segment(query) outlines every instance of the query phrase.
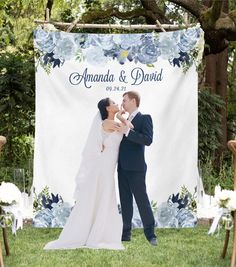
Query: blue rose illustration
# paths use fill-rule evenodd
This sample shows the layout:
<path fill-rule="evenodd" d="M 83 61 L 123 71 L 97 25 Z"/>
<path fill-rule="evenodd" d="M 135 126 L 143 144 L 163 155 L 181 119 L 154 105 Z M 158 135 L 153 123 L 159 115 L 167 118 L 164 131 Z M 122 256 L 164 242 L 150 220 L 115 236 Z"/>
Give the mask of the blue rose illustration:
<path fill-rule="evenodd" d="M 164 59 L 170 59 L 174 58 L 179 57 L 179 48 L 173 40 L 172 36 L 164 34 L 163 33 L 160 37 L 159 41 L 159 45 L 161 56 Z"/>
<path fill-rule="evenodd" d="M 51 209 L 48 208 L 38 211 L 33 220 L 33 226 L 36 227 L 63 227 L 65 224 L 71 212 L 71 207 L 68 203 L 64 202 L 60 202 L 56 203 L 53 203 Z"/>
<path fill-rule="evenodd" d="M 187 52 L 191 50 L 196 45 L 199 35 L 198 31 L 195 29 L 190 29 L 181 34 L 179 43 L 178 44 L 179 47 L 182 52 Z"/>
<path fill-rule="evenodd" d="M 178 227 L 178 221 L 176 218 L 178 211 L 177 205 L 173 204 L 174 205 L 171 205 L 166 202 L 164 202 L 158 207 L 157 212 L 157 221 L 158 227 L 162 227 L 166 228 L 171 227 Z"/>
<path fill-rule="evenodd" d="M 197 221 L 197 216 L 191 211 L 183 208 L 181 209 L 180 209 L 176 217 L 177 217 L 179 224 L 179 225 L 181 228 L 186 227 L 194 227 L 196 225 Z"/>
<path fill-rule="evenodd" d="M 111 35 L 98 35 L 96 39 L 94 40 L 97 42 L 98 46 L 99 46 L 104 50 L 111 50 L 115 44 L 114 45 L 113 36 Z"/>
<path fill-rule="evenodd" d="M 104 56 L 104 52 L 102 48 L 98 47 L 90 47 L 87 49 L 83 50 L 83 54 L 85 57 L 88 63 L 90 63 L 92 65 L 97 65 L 106 63 L 109 59 L 108 57 Z"/>
<path fill-rule="evenodd" d="M 150 64 L 156 62 L 158 57 L 161 53 L 160 51 L 159 44 L 152 36 L 148 35 L 142 37 L 142 44 L 139 46 L 138 53 L 137 57 L 140 63 L 146 64 Z"/>
<path fill-rule="evenodd" d="M 87 47 L 92 46 L 99 47 L 105 50 L 111 50 L 113 48 L 114 44 L 112 35 L 105 35 L 99 34 L 101 35 L 95 34 L 90 34 L 86 42 Z"/>
<path fill-rule="evenodd" d="M 53 35 L 49 32 L 47 32 L 43 30 L 36 30 L 34 33 L 35 46 L 41 51 L 48 53 L 52 52 L 55 46 L 54 40 L 53 39 Z"/>
<path fill-rule="evenodd" d="M 113 38 L 114 42 L 122 48 L 120 49 L 129 50 L 131 47 L 140 45 L 142 43 L 141 39 L 141 35 L 139 34 L 117 34 L 119 35 L 114 35 Z"/>
<path fill-rule="evenodd" d="M 46 208 L 47 209 L 44 209 L 38 212 L 35 216 L 33 220 L 33 226 L 36 227 L 49 227 L 51 225 L 51 221 L 53 217 L 52 213 L 50 209 Z"/>
<path fill-rule="evenodd" d="M 68 38 L 64 38 L 60 40 L 59 39 L 54 50 L 54 58 L 65 59 L 63 60 L 68 60 L 74 57 L 75 55 L 76 50 L 76 46 L 72 39 Z"/>
<path fill-rule="evenodd" d="M 52 205 L 53 207 L 52 212 L 53 218 L 51 222 L 51 226 L 54 227 L 63 227 L 65 224 L 71 212 L 71 206 L 67 203 L 62 202 L 60 203 L 53 203 Z"/>

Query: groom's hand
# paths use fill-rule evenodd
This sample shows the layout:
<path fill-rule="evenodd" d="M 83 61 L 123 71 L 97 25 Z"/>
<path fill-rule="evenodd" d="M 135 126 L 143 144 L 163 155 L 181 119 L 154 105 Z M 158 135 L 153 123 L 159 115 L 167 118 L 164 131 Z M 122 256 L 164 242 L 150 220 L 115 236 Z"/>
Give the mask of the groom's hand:
<path fill-rule="evenodd" d="M 119 111 L 121 115 L 125 114 L 126 112 L 124 109 L 122 104 L 121 103 L 120 110 L 121 111 Z"/>
<path fill-rule="evenodd" d="M 130 130 L 130 127 L 126 124 L 122 124 L 120 127 L 119 132 L 120 132 L 126 135 L 127 136 Z"/>

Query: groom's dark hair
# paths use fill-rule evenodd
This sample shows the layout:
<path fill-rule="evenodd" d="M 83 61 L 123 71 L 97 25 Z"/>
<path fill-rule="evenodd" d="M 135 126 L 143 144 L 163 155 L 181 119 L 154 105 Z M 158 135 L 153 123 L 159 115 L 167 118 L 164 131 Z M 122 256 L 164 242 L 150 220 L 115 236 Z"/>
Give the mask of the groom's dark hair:
<path fill-rule="evenodd" d="M 97 106 L 100 112 L 102 120 L 105 120 L 108 116 L 108 112 L 106 108 L 106 107 L 110 106 L 110 100 L 109 98 L 105 98 L 99 101 Z"/>

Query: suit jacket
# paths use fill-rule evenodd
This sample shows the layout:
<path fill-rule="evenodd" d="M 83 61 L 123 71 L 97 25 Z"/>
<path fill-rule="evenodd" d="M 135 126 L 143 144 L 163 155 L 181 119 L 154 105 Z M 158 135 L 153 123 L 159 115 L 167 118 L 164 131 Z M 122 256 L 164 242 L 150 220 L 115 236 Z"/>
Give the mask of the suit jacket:
<path fill-rule="evenodd" d="M 150 115 L 144 115 L 138 112 L 132 121 L 133 126 L 134 124 L 134 129 L 131 129 L 127 137 L 124 135 L 122 140 L 120 144 L 118 162 L 118 170 L 121 168 L 125 170 L 134 171 L 146 171 L 147 165 L 146 167 L 144 152 L 145 154 L 145 146 L 149 146 L 152 142 L 153 138 L 153 126 L 152 119 Z"/>

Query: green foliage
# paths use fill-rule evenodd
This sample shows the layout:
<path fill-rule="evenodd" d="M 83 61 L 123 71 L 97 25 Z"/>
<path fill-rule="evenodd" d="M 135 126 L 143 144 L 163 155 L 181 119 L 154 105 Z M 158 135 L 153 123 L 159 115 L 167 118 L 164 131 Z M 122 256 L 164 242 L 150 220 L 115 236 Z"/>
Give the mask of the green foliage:
<path fill-rule="evenodd" d="M 16 50 L 12 50 L 14 51 L 1 53 L 0 56 L 0 111 L 1 130 L 3 134 L 7 135 L 7 137 L 12 136 L 16 136 L 20 133 L 33 133 L 34 129 L 34 121 L 33 123 L 34 115 L 34 73 L 33 54 L 29 50 L 27 54 L 21 53 Z"/>
<path fill-rule="evenodd" d="M 7 143 L 5 146 L 0 158 L 0 181 L 4 180 L 10 182 L 14 181 L 14 168 L 21 168 L 25 170 L 21 183 L 17 184 L 22 191 L 25 187 L 29 188 L 32 183 L 32 168 L 33 148 L 34 120 L 34 107 L 35 103 L 34 80 L 34 72 L 33 55 L 32 51 L 27 51 L 27 53 L 23 53 L 15 49 L 13 49 L 0 53 L 0 116 L 1 134 L 7 137 Z M 25 179 L 25 184 L 23 183 L 23 179 Z"/>
<path fill-rule="evenodd" d="M 0 53 L 0 108 L 1 134 L 6 136 L 10 145 L 13 143 L 13 138 L 27 134 L 34 134 L 34 99 L 35 95 L 34 88 L 34 72 L 33 55 L 30 51 L 26 54 L 16 51 Z"/>
<path fill-rule="evenodd" d="M 217 171 L 212 160 L 209 156 L 206 160 L 200 167 L 200 175 L 202 178 L 204 188 L 205 192 L 206 193 L 210 195 L 214 195 L 214 190 L 216 185 L 220 185 L 222 189 L 226 189 L 233 190 L 234 179 L 233 176 L 233 170 L 232 166 L 228 162 L 221 160 L 219 168 Z"/>
<path fill-rule="evenodd" d="M 46 0 L 41 1 L 31 0 L 33 1 L 25 0 L 7 0 L 0 4 L 0 29 L 5 35 L 1 35 L 0 42 L 0 47 L 7 49 L 8 45 L 14 46 L 26 52 L 30 47 L 31 49 L 33 44 L 32 39 L 32 30 L 35 26 L 34 19 L 38 18 L 39 19 L 43 19 Z"/>
<path fill-rule="evenodd" d="M 220 108 L 224 108 L 225 104 L 221 97 L 215 94 L 210 93 L 206 87 L 198 92 L 198 122 L 199 128 L 198 132 L 199 138 L 199 159 L 201 162 L 205 162 L 208 156 L 214 157 L 214 151 L 221 146 L 219 139 L 222 133 L 221 124 L 221 120 L 222 116 L 219 112 Z"/>
<path fill-rule="evenodd" d="M 9 212 L 5 211 L 0 207 L 0 228 L 11 227 L 14 220 L 13 219 L 13 214 Z"/>
<path fill-rule="evenodd" d="M 27 168 L 21 168 L 7 167 L 1 166 L 0 169 L 0 184 L 2 181 L 14 183 L 19 189 L 22 193 L 23 191 L 29 193 L 31 192 L 32 182 L 33 182 L 32 165 L 32 161 L 29 161 L 29 167 Z"/>
<path fill-rule="evenodd" d="M 227 69 L 228 73 L 227 103 L 227 119 L 228 135 L 230 139 L 235 139 L 236 137 L 236 78 L 235 80 L 236 74 L 236 42 L 231 42 L 229 52 L 229 56 Z"/>
<path fill-rule="evenodd" d="M 197 211 L 196 192 L 197 194 L 196 188 L 195 191 L 193 194 L 189 191 L 185 185 L 184 185 L 181 187 L 180 196 L 183 200 L 187 195 L 188 200 L 188 204 L 186 208 L 187 209 L 192 211 L 195 212 Z"/>
<path fill-rule="evenodd" d="M 156 202 L 152 200 L 151 199 L 151 204 L 150 202 L 151 206 L 152 209 L 154 215 L 155 213 L 156 215 L 157 209 L 157 202 Z"/>
<path fill-rule="evenodd" d="M 29 192 L 32 185 L 33 171 L 33 145 L 34 140 L 32 136 L 23 135 L 21 136 L 17 136 L 10 140 L 10 145 L 6 145 L 1 155 L 0 162 L 0 181 L 12 182 L 18 186 L 21 191 L 25 190 Z M 9 160 L 9 154 L 11 155 L 12 161 Z"/>
<path fill-rule="evenodd" d="M 39 211 L 43 209 L 42 198 L 43 196 L 47 198 L 51 197 L 50 196 L 49 192 L 49 188 L 47 185 L 37 196 L 35 192 L 34 193 L 34 198 L 33 207 L 33 211 L 35 212 Z"/>

